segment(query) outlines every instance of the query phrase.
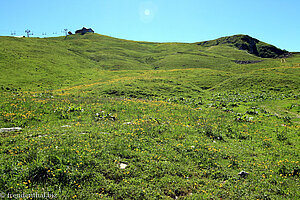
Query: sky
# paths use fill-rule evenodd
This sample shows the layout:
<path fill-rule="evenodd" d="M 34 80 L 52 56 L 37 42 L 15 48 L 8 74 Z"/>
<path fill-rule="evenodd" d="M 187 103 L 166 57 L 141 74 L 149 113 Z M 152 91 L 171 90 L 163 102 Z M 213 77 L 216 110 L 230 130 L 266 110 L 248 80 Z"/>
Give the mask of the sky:
<path fill-rule="evenodd" d="M 64 28 L 73 32 L 84 27 L 91 28 L 97 33 L 119 38 L 138 41 L 161 42 L 186 42 L 190 43 L 204 41 L 237 34 L 246 34 L 265 42 L 272 44 L 282 49 L 300 52 L 300 0 L 145 0 L 33 0 L 0 0 L 0 36 L 10 35 L 14 34 L 17 36 L 25 35 L 25 30 L 30 30 L 34 37 L 52 37 L 64 35 Z"/>

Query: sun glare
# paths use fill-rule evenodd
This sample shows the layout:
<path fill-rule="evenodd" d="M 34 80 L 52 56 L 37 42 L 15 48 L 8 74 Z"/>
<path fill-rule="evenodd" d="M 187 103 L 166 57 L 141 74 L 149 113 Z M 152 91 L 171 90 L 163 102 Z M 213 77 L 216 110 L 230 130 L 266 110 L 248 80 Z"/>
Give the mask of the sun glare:
<path fill-rule="evenodd" d="M 145 9 L 144 14 L 148 16 L 149 14 L 150 16 L 150 10 L 149 9 Z"/>
<path fill-rule="evenodd" d="M 157 7 L 153 2 L 149 1 L 144 1 L 146 2 L 142 2 L 139 7 L 139 12 L 140 20 L 144 23 L 149 23 L 153 21 L 157 12 Z"/>

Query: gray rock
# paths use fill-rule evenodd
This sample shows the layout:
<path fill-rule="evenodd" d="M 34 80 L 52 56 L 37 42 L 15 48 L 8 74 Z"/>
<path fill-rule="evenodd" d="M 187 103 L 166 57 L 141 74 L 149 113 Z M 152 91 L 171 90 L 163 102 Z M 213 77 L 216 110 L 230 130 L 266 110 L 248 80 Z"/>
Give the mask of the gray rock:
<path fill-rule="evenodd" d="M 17 127 L 12 127 L 10 128 L 2 128 L 0 129 L 0 133 L 5 132 L 12 132 L 19 131 L 23 128 Z"/>
<path fill-rule="evenodd" d="M 72 126 L 69 125 L 65 125 L 61 126 L 63 128 L 67 128 Z"/>
<path fill-rule="evenodd" d="M 111 133 L 105 132 L 100 132 L 100 134 L 107 134 L 107 135 Z"/>
<path fill-rule="evenodd" d="M 242 172 L 238 173 L 239 176 L 243 178 L 246 178 L 247 177 L 249 173 L 248 173 L 244 171 L 240 171 Z"/>
<path fill-rule="evenodd" d="M 49 135 L 47 135 L 38 135 L 38 137 L 45 137 Z"/>
<path fill-rule="evenodd" d="M 128 165 L 124 163 L 120 163 L 120 169 L 125 169 Z"/>
<path fill-rule="evenodd" d="M 133 125 L 135 123 L 131 122 L 127 122 L 123 123 L 123 125 Z"/>

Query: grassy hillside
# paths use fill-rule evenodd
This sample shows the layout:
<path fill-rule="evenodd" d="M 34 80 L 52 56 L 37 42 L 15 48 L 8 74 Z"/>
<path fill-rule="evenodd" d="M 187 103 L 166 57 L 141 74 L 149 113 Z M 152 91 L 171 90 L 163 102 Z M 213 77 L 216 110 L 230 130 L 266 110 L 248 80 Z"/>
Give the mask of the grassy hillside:
<path fill-rule="evenodd" d="M 0 84 L 6 87 L 17 88 L 21 86 L 52 87 L 54 88 L 77 83 L 91 79 L 97 79 L 96 75 L 99 71 L 106 70 L 143 70 L 162 69 L 205 68 L 230 71 L 237 73 L 247 72 L 254 68 L 279 67 L 281 62 L 259 58 L 229 46 L 220 45 L 207 48 L 194 44 L 172 43 L 152 43 L 121 40 L 97 34 L 89 34 L 87 35 L 71 35 L 66 38 L 62 37 L 54 38 L 25 38 L 1 37 L 0 58 L 0 66 L 2 71 Z M 263 62 L 247 66 L 234 63 L 233 60 L 263 60 Z"/>
<path fill-rule="evenodd" d="M 58 199 L 257 199 L 299 199 L 300 105 L 299 99 L 300 71 L 300 53 L 295 53 L 287 58 L 261 58 L 226 43 L 215 45 L 204 45 L 181 43 L 153 43 L 122 40 L 97 34 L 88 34 L 54 38 L 24 38 L 0 37 L 0 128 L 9 127 L 21 127 L 22 131 L 12 132 L 5 132 L 0 129 L 0 172 L 2 176 L 0 180 L 0 190 L 4 195 L 13 194 L 42 194 L 46 192 Z M 249 173 L 244 177 L 238 174 L 242 171 Z"/>

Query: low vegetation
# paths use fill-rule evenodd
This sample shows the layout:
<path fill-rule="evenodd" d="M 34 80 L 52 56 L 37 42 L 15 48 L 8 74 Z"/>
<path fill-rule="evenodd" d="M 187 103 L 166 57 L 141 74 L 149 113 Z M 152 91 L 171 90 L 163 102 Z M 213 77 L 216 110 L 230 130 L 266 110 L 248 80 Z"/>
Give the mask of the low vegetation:
<path fill-rule="evenodd" d="M 0 181 L 0 191 L 4 194 L 42 194 L 46 192 L 58 199 L 259 199 L 299 199 L 299 164 L 300 110 L 299 106 L 300 64 L 300 55 L 295 53 L 287 58 L 261 58 L 225 44 L 207 47 L 195 44 L 169 43 L 154 43 L 127 41 L 95 34 L 88 34 L 46 39 L 1 37 L 0 58 L 1 77 L 0 82 L 0 128 L 21 127 L 21 131 L 0 132 L 0 171 L 2 175 Z M 234 62 L 238 61 L 262 61 L 245 64 Z"/>

